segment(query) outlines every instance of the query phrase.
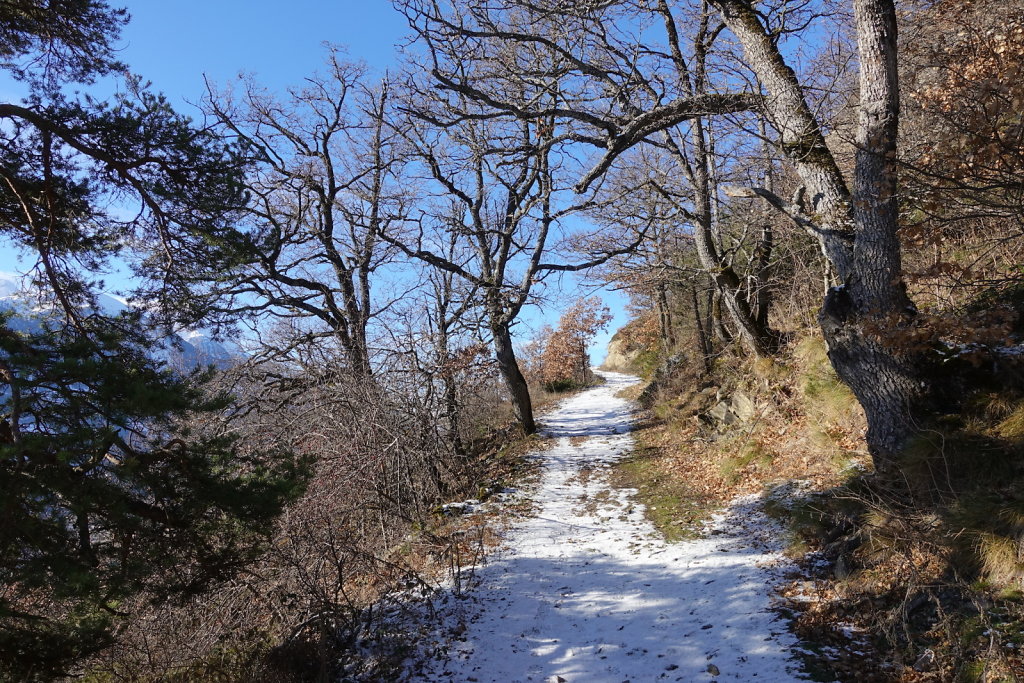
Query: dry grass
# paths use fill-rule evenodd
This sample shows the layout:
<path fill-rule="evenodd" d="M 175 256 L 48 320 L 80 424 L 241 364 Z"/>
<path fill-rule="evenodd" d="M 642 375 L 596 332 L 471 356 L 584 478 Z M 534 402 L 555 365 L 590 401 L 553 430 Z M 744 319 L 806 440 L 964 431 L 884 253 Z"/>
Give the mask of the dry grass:
<path fill-rule="evenodd" d="M 820 431 L 827 433 L 830 429 L 849 427 L 851 420 L 862 414 L 858 402 L 850 389 L 839 380 L 828 359 L 824 342 L 821 338 L 815 335 L 808 335 L 796 344 L 793 355 L 797 371 L 797 386 L 804 396 L 801 405 L 808 419 L 817 426 Z"/>
<path fill-rule="evenodd" d="M 1012 408 L 1008 405 L 1004 406 L 1000 405 L 998 399 L 991 403 L 997 403 L 999 410 L 1007 410 L 1009 414 L 1005 418 L 1000 421 L 995 430 L 998 435 L 1003 438 L 1013 442 L 1020 443 L 1024 442 L 1024 402 Z"/>
<path fill-rule="evenodd" d="M 648 382 L 640 382 L 615 392 L 615 396 L 629 401 L 638 401 L 648 385 Z"/>
<path fill-rule="evenodd" d="M 851 624 L 880 647 L 871 657 L 852 662 L 826 657 L 827 664 L 841 680 L 928 681 L 1018 681 L 1024 673 L 1024 657 L 1017 641 L 1024 641 L 1024 488 L 1019 427 L 1022 414 L 1019 401 L 1009 391 L 975 396 L 960 414 L 952 415 L 929 436 L 912 444 L 900 463 L 906 469 L 912 468 L 930 487 L 912 489 L 862 476 L 813 498 L 803 507 L 814 514 L 788 514 L 807 547 L 833 563 L 808 596 L 793 604 L 798 631 L 822 645 L 829 642 L 825 635 L 839 622 Z"/>
<path fill-rule="evenodd" d="M 723 503 L 739 494 L 756 493 L 778 481 L 804 480 L 810 488 L 824 490 L 841 484 L 849 475 L 852 464 L 862 468 L 870 468 L 862 439 L 865 424 L 863 414 L 849 390 L 836 380 L 820 343 L 804 340 L 792 346 L 792 352 L 773 359 L 747 360 L 721 368 L 714 384 L 694 378 L 678 392 L 665 391 L 646 417 L 637 434 L 643 446 L 659 449 L 667 471 L 692 484 L 700 494 Z M 720 432 L 706 418 L 707 411 L 723 397 L 728 397 L 740 390 L 755 401 L 757 415 L 748 423 L 737 423 Z"/>
<path fill-rule="evenodd" d="M 639 445 L 630 455 L 613 466 L 610 475 L 610 482 L 614 487 L 637 489 L 636 500 L 645 506 L 645 515 L 669 542 L 676 542 L 695 537 L 703 525 L 718 506 L 718 501 L 701 493 L 678 475 L 672 468 L 672 462 L 656 447 L 645 446 L 643 437 L 639 437 Z"/>

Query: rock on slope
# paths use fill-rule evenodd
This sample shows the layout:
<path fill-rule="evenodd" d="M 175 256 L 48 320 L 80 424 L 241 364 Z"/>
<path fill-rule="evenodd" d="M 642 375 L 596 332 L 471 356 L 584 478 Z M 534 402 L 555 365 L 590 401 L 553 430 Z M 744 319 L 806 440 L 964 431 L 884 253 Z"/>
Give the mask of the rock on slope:
<path fill-rule="evenodd" d="M 606 358 L 601 367 L 606 370 L 617 372 L 633 372 L 637 370 L 636 363 L 643 352 L 643 348 L 630 343 L 628 339 L 628 326 L 621 329 L 613 336 L 608 345 Z"/>

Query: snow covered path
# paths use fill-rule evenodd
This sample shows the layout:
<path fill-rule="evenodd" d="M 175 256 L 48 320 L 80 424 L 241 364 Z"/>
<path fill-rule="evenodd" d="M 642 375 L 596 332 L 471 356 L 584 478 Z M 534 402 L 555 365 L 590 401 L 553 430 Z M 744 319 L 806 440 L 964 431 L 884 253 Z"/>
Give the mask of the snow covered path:
<path fill-rule="evenodd" d="M 630 405 L 613 395 L 636 380 L 623 374 L 603 373 L 608 383 L 566 401 L 545 420 L 547 434 L 558 439 L 556 447 L 540 455 L 546 465 L 535 498 L 540 511 L 511 530 L 506 543 L 479 571 L 480 586 L 471 591 L 473 602 L 463 607 L 466 630 L 451 646 L 448 661 L 432 661 L 416 680 L 514 683 L 527 681 L 612 682 L 743 680 L 780 681 L 799 680 L 799 668 L 790 652 L 797 642 L 769 609 L 769 585 L 775 573 L 758 565 L 778 558 L 771 548 L 776 534 L 751 501 L 738 504 L 717 518 L 707 538 L 667 545 L 626 492 L 608 487 L 604 467 L 629 452 L 632 446 Z"/>

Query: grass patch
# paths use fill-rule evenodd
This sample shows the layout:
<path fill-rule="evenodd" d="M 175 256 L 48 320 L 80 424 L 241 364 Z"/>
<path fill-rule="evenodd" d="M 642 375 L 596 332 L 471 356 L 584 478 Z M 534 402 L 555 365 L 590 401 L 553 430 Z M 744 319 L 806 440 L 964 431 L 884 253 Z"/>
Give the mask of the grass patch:
<path fill-rule="evenodd" d="M 1024 442 L 1024 403 L 1021 403 L 1004 419 L 998 424 L 995 431 L 1001 437 L 1015 444 L 1019 444 Z"/>
<path fill-rule="evenodd" d="M 731 485 L 738 482 L 747 468 L 752 467 L 759 469 L 770 467 L 776 455 L 757 442 L 748 440 L 738 451 L 726 455 L 719 463 L 719 471 L 724 480 Z"/>
<path fill-rule="evenodd" d="M 640 376 L 646 378 L 652 377 L 655 373 L 660 363 L 661 359 L 660 353 L 654 349 L 645 349 L 632 361 L 630 369 L 634 371 Z"/>
<path fill-rule="evenodd" d="M 751 363 L 751 369 L 754 375 L 760 379 L 765 380 L 773 385 L 778 385 L 792 380 L 792 369 L 782 363 L 778 357 L 761 357 L 753 359 Z"/>
<path fill-rule="evenodd" d="M 648 385 L 648 382 L 640 382 L 619 390 L 614 395 L 615 397 L 631 401 L 638 401 Z"/>
<path fill-rule="evenodd" d="M 851 416 L 859 410 L 859 405 L 852 391 L 842 383 L 832 367 L 827 355 L 824 341 L 819 336 L 808 336 L 797 345 L 794 354 L 801 366 L 797 377 L 799 389 L 805 398 L 804 405 L 809 417 L 816 423 L 826 426 L 840 426 L 849 422 Z"/>
<path fill-rule="evenodd" d="M 712 502 L 697 493 L 676 475 L 668 470 L 660 448 L 639 446 L 631 454 L 614 465 L 611 470 L 610 482 L 615 487 L 637 489 L 636 500 L 645 506 L 645 515 L 665 538 L 669 542 L 676 542 L 699 537 L 699 530 L 714 511 L 715 506 Z"/>
<path fill-rule="evenodd" d="M 995 587 L 1011 591 L 1024 586 L 1024 557 L 1022 553 L 1022 540 L 1024 536 L 1024 495 L 1014 488 L 1002 491 L 977 491 L 968 496 L 962 496 L 946 515 L 946 523 L 952 532 L 951 539 L 956 561 L 962 571 L 976 571 Z"/>

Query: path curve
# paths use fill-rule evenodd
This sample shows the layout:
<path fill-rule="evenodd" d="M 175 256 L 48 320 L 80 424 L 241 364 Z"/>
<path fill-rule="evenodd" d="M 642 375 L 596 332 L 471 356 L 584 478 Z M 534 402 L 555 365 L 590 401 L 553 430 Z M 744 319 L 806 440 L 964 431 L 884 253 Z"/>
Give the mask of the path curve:
<path fill-rule="evenodd" d="M 637 381 L 634 377 L 608 372 L 603 385 L 567 400 L 544 420 L 546 434 L 557 439 L 557 446 L 541 454 L 544 474 L 534 496 L 539 511 L 510 530 L 505 545 L 478 571 L 479 583 L 462 615 L 466 629 L 450 646 L 447 659 L 433 660 L 414 680 L 517 683 L 530 681 L 638 683 L 649 681 L 800 680 L 799 668 L 791 652 L 797 642 L 770 608 L 770 587 L 779 572 L 766 566 L 778 562 L 777 530 L 766 520 L 753 499 L 735 505 L 716 518 L 706 538 L 667 545 L 626 491 L 608 486 L 606 466 L 631 451 L 631 403 L 614 395 Z"/>

